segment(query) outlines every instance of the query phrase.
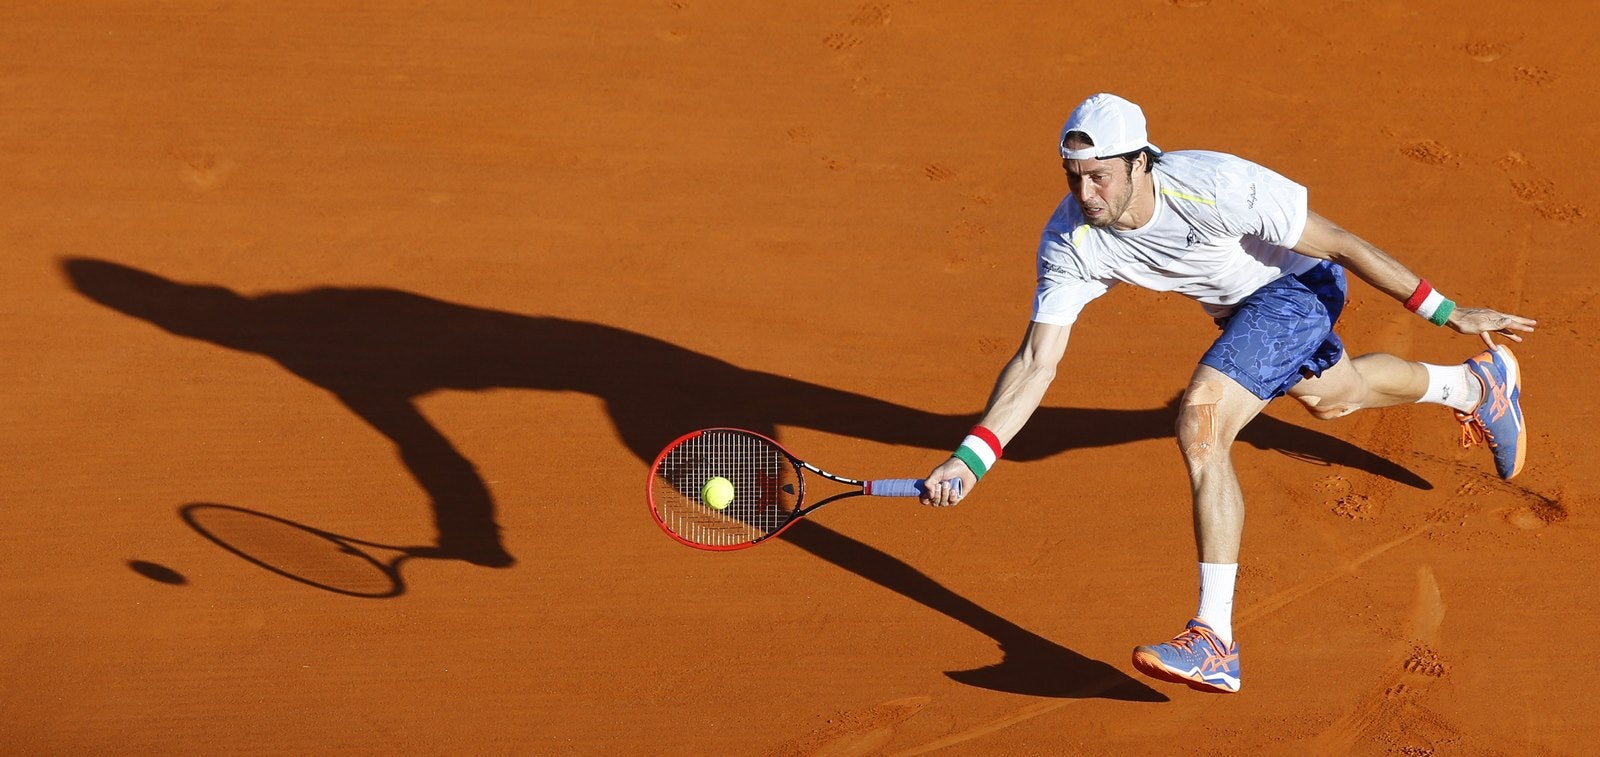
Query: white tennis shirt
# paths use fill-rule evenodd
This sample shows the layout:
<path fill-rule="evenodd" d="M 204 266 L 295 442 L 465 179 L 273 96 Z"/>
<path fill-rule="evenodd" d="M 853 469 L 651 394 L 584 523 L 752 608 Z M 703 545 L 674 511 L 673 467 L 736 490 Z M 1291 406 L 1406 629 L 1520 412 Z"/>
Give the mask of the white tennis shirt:
<path fill-rule="evenodd" d="M 1152 219 L 1142 228 L 1124 231 L 1087 225 L 1075 198 L 1070 194 L 1059 204 L 1042 234 L 1037 261 L 1038 283 L 1034 304 L 1033 321 L 1066 326 L 1073 324 L 1084 306 L 1120 281 L 1157 291 L 1172 291 L 1194 299 L 1213 317 L 1228 315 L 1236 304 L 1270 281 L 1309 270 L 1320 261 L 1289 249 L 1298 243 L 1309 216 L 1306 188 L 1260 165 L 1232 155 L 1207 151 L 1177 151 L 1164 154 L 1152 171 L 1156 201 Z"/>

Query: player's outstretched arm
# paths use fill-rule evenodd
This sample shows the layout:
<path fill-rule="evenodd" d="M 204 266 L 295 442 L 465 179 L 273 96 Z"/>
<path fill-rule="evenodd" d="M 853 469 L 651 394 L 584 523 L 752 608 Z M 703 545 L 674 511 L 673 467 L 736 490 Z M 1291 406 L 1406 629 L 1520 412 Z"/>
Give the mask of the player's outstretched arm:
<path fill-rule="evenodd" d="M 1039 405 L 1054 376 L 1068 341 L 1071 327 L 1031 322 L 1016 354 L 1006 363 L 996 382 L 979 425 L 991 432 L 1003 448 L 1019 432 Z M 979 476 L 960 458 L 953 456 L 932 470 L 925 482 L 925 494 L 921 499 L 924 505 L 947 506 L 955 504 L 975 487 Z M 961 479 L 960 495 L 943 482 Z"/>
<path fill-rule="evenodd" d="M 1310 212 L 1306 228 L 1294 249 L 1302 254 L 1336 263 L 1376 288 L 1402 302 L 1408 302 L 1431 288 L 1418 276 L 1394 258 L 1372 244 L 1314 212 Z M 1497 334 L 1513 341 L 1522 342 L 1521 333 L 1533 332 L 1538 324 L 1535 320 L 1487 308 L 1455 307 L 1451 302 L 1451 310 L 1443 314 L 1444 323 L 1460 333 L 1480 336 L 1492 347 L 1491 334 Z"/>

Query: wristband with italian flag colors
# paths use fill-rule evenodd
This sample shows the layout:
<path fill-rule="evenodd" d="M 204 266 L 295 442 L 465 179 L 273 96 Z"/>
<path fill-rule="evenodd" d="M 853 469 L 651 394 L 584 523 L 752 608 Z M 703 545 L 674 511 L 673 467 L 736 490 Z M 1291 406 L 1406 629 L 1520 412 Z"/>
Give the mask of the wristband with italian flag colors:
<path fill-rule="evenodd" d="M 1406 308 L 1417 314 L 1435 325 L 1442 326 L 1447 322 L 1449 317 L 1456 307 L 1454 302 L 1446 298 L 1424 279 L 1419 282 L 1417 287 L 1405 304 Z"/>
<path fill-rule="evenodd" d="M 981 426 L 974 426 L 953 455 L 967 465 L 979 481 L 1002 455 L 1002 447 L 996 435 L 988 429 Z"/>

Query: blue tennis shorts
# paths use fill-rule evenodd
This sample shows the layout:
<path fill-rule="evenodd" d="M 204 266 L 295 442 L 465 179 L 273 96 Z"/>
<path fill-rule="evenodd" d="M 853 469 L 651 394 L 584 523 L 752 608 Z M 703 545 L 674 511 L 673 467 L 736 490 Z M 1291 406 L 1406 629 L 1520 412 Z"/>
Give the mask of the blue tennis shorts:
<path fill-rule="evenodd" d="M 1271 281 L 1245 299 L 1230 316 L 1216 320 L 1223 331 L 1199 362 L 1227 374 L 1264 401 L 1284 394 L 1303 378 L 1314 377 L 1336 364 L 1343 354 L 1343 343 L 1332 330 L 1346 302 L 1347 286 L 1343 268 L 1324 260 L 1308 272 Z"/>

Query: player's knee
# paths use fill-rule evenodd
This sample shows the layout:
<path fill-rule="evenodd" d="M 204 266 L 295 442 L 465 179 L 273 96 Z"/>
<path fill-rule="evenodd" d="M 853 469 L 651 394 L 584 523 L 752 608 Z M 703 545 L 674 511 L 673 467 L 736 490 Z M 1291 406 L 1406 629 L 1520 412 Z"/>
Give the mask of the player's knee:
<path fill-rule="evenodd" d="M 1297 398 L 1310 414 L 1321 420 L 1330 420 L 1346 416 L 1362 407 L 1361 402 L 1350 400 L 1339 400 L 1312 395 L 1303 395 Z"/>
<path fill-rule="evenodd" d="M 1201 405 L 1199 406 L 1186 406 L 1179 416 L 1176 428 L 1176 438 L 1180 451 L 1185 459 L 1192 467 L 1203 466 L 1217 459 L 1221 451 L 1221 441 L 1216 431 L 1214 413 L 1215 405 Z"/>
<path fill-rule="evenodd" d="M 1221 387 L 1212 382 L 1204 381 L 1189 386 L 1180 406 L 1175 435 L 1182 454 L 1191 467 L 1203 466 L 1219 458 L 1221 454 L 1222 441 L 1216 418 L 1217 403 L 1222 396 Z"/>

